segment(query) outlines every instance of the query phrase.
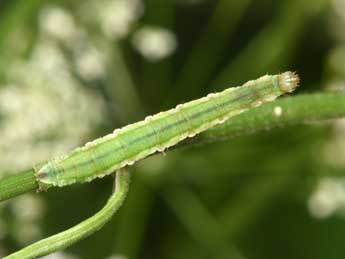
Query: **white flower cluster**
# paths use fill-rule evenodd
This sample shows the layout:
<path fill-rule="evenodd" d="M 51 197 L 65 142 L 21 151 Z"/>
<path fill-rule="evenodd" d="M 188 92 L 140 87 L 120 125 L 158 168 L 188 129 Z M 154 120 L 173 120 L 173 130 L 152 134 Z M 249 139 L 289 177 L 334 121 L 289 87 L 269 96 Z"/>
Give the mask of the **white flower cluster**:
<path fill-rule="evenodd" d="M 77 72 L 80 76 L 86 80 L 95 80 L 105 76 L 106 68 L 108 62 L 107 58 L 107 50 L 103 48 L 101 50 L 92 43 L 83 27 L 76 24 L 74 17 L 66 10 L 57 6 L 47 6 L 42 11 L 40 17 L 40 28 L 44 38 L 62 42 L 72 53 Z"/>
<path fill-rule="evenodd" d="M 44 41 L 36 46 L 29 60 L 18 60 L 12 64 L 9 64 L 8 71 L 7 85 L 0 86 L 0 133 L 1 137 L 0 142 L 0 165 L 1 171 L 15 171 L 22 168 L 29 167 L 54 155 L 63 153 L 86 140 L 92 131 L 93 127 L 103 119 L 103 103 L 97 96 L 80 85 L 78 81 L 73 78 L 68 68 L 68 64 L 57 45 L 51 41 Z"/>
<path fill-rule="evenodd" d="M 102 76 L 105 70 L 106 62 L 99 50 L 91 43 L 83 29 L 75 23 L 74 18 L 70 13 L 63 9 L 55 6 L 47 6 L 41 11 L 39 21 L 40 35 L 29 57 L 24 59 L 18 55 L 12 55 L 11 62 L 7 64 L 5 73 L 6 77 L 0 88 L 0 178 L 4 174 L 28 168 L 53 156 L 61 154 L 88 140 L 95 126 L 104 120 L 104 104 L 102 99 L 82 85 L 72 74 L 71 61 L 67 59 L 61 48 L 61 44 L 70 49 L 73 54 L 76 70 L 85 80 L 92 80 Z M 42 237 L 41 229 L 39 223 L 45 211 L 45 204 L 39 196 L 25 195 L 0 206 L 0 214 L 5 207 L 10 209 L 16 222 L 11 229 L 0 217 L 0 240 L 10 235 L 23 245 L 30 243 Z M 64 253 L 56 253 L 46 258 L 59 258 L 63 259 L 76 258 Z M 0 246 L 0 257 L 6 253 Z M 17 49 L 11 49 L 15 54 Z"/>
<path fill-rule="evenodd" d="M 326 177 L 319 180 L 319 182 L 314 191 L 311 195 L 309 199 L 308 205 L 310 214 L 316 218 L 320 219 L 324 219 L 334 215 L 334 214 L 339 213 L 344 214 L 345 210 L 345 178 L 335 177 Z"/>

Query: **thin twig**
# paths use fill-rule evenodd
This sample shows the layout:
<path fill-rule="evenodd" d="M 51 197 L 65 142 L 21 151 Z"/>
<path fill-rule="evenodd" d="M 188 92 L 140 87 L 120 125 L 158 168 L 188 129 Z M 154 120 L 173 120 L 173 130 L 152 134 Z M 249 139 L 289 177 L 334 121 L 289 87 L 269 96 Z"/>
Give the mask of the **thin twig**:
<path fill-rule="evenodd" d="M 67 230 L 37 242 L 22 249 L 2 259 L 29 259 L 36 258 L 64 249 L 94 233 L 103 227 L 113 216 L 122 204 L 128 192 L 130 179 L 130 173 L 126 170 L 119 170 L 116 175 L 115 190 L 104 207 L 96 214 L 75 226 Z"/>

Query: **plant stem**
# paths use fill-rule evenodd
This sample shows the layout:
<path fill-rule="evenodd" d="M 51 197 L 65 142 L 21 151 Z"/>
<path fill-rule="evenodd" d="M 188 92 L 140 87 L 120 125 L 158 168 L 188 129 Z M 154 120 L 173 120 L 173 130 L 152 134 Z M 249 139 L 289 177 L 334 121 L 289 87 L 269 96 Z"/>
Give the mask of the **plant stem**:
<path fill-rule="evenodd" d="M 129 188 L 130 174 L 127 170 L 121 169 L 116 174 L 115 190 L 104 207 L 96 214 L 75 226 L 67 230 L 37 242 L 18 251 L 2 259 L 31 259 L 40 257 L 68 247 L 82 239 L 83 239 L 97 231 L 105 225 L 112 217 L 122 204 L 125 198 Z"/>
<path fill-rule="evenodd" d="M 250 110 L 232 118 L 223 124 L 210 129 L 200 134 L 193 139 L 189 139 L 179 145 L 201 144 L 218 141 L 265 130 L 269 130 L 273 128 L 290 126 L 300 124 L 307 124 L 312 122 L 345 117 L 345 92 L 326 92 L 324 93 L 310 94 L 300 95 L 292 97 L 282 98 L 278 100 Z"/>
<path fill-rule="evenodd" d="M 38 187 L 34 174 L 34 169 L 30 169 L 28 170 L 23 172 L 16 175 L 10 176 L 5 178 L 0 181 L 0 201 L 2 201 L 22 194 L 31 191 L 36 190 Z"/>
<path fill-rule="evenodd" d="M 340 92 L 322 93 L 301 95 L 287 98 L 283 98 L 271 103 L 266 104 L 246 112 L 234 117 L 225 123 L 200 134 L 193 139 L 189 139 L 173 148 L 180 148 L 180 147 L 219 141 L 224 140 L 238 136 L 279 127 L 283 127 L 292 125 L 343 117 L 345 116 L 345 93 Z M 32 190 L 37 189 L 37 184 L 34 175 L 33 168 L 15 176 L 11 176 L 7 178 L 0 180 L 0 201 L 11 198 Z"/>

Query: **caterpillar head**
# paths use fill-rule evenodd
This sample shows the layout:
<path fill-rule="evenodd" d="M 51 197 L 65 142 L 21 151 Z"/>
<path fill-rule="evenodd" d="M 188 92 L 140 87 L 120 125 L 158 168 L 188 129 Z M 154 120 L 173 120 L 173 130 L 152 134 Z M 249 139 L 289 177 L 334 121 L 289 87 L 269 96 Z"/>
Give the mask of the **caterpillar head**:
<path fill-rule="evenodd" d="M 300 80 L 298 75 L 296 73 L 289 71 L 279 75 L 279 80 L 281 91 L 284 93 L 290 93 L 294 91 L 299 85 Z"/>

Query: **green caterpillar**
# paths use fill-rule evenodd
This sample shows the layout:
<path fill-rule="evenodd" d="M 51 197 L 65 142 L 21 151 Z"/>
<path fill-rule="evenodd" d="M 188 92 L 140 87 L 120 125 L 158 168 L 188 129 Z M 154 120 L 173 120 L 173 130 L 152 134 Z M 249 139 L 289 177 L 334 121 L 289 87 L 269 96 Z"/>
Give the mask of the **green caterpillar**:
<path fill-rule="evenodd" d="M 265 102 L 272 101 L 282 94 L 292 92 L 299 85 L 299 77 L 295 73 L 287 72 L 277 75 L 267 75 L 255 80 L 250 81 L 239 87 L 231 88 L 219 93 L 212 93 L 205 97 L 179 105 L 174 109 L 159 113 L 153 116 L 148 116 L 144 120 L 116 130 L 112 133 L 88 143 L 84 147 L 77 148 L 65 156 L 56 158 L 36 167 L 36 176 L 41 189 L 46 189 L 52 186 L 63 186 L 79 182 L 88 182 L 95 178 L 104 176 L 157 152 L 161 152 L 183 140 L 224 122 L 230 118 L 252 107 L 258 106 Z"/>

